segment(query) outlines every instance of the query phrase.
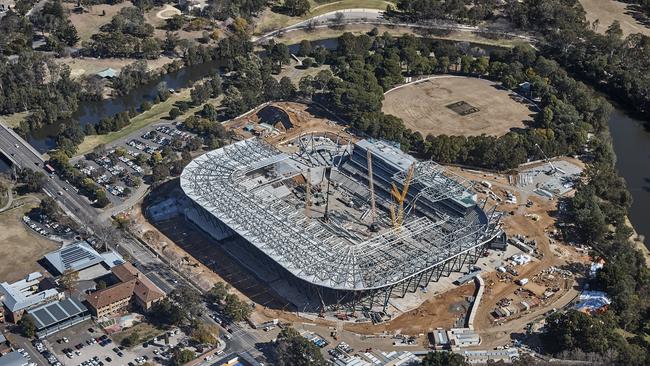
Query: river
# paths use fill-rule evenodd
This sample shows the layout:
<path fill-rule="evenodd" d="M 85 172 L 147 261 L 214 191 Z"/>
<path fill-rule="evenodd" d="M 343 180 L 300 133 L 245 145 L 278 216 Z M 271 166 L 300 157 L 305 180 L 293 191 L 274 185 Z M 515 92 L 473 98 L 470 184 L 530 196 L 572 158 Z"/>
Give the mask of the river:
<path fill-rule="evenodd" d="M 650 132 L 642 121 L 629 116 L 622 109 L 616 108 L 610 117 L 609 126 L 616 157 L 616 167 L 620 175 L 624 177 L 633 200 L 629 213 L 629 217 L 636 231 L 646 237 L 645 243 L 650 249 L 650 220 L 646 216 L 650 210 Z"/>
<path fill-rule="evenodd" d="M 643 122 L 629 116 L 621 109 L 617 107 L 611 115 L 609 124 L 617 160 L 616 166 L 619 172 L 625 179 L 633 198 L 633 203 L 629 214 L 630 219 L 638 233 L 650 239 L 650 221 L 645 216 L 650 210 L 650 131 L 643 128 Z M 217 70 L 219 65 L 216 61 L 204 64 L 192 66 L 164 75 L 161 79 L 136 88 L 127 95 L 111 99 L 93 102 L 82 102 L 78 111 L 72 117 L 79 120 L 81 124 L 96 123 L 107 116 L 111 116 L 132 107 L 138 108 L 144 100 L 154 100 L 159 82 L 165 82 L 168 88 L 181 89 Z M 56 127 L 50 126 L 37 131 L 29 138 L 29 142 L 38 150 L 44 152 L 54 146 L 54 137 L 57 132 Z M 334 38 L 311 42 L 313 46 L 320 45 L 333 50 L 337 46 L 337 39 Z M 489 53 L 494 47 L 475 44 L 469 44 L 470 48 L 479 47 Z M 299 45 L 289 45 L 290 52 L 297 52 Z M 0 171 L 7 168 L 2 166 L 5 162 L 0 162 Z"/>

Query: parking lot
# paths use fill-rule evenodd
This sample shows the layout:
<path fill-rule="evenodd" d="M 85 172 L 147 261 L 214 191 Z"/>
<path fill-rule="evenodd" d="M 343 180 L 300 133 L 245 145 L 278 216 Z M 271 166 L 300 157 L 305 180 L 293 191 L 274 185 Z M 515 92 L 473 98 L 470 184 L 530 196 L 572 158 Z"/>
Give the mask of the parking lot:
<path fill-rule="evenodd" d="M 33 231 L 47 238 L 57 241 L 71 240 L 77 234 L 70 226 L 54 221 L 44 214 L 30 213 L 22 217 L 23 222 Z"/>
<path fill-rule="evenodd" d="M 171 355 L 170 350 L 180 343 L 186 343 L 187 337 L 178 330 L 168 332 L 169 343 L 165 344 L 164 338 L 146 340 L 131 348 L 127 348 L 117 344 L 95 324 L 91 322 L 85 322 L 76 326 L 66 329 L 47 338 L 44 343 L 60 361 L 67 365 L 93 366 L 114 365 L 140 365 L 148 361 L 163 364 L 167 363 Z"/>
<path fill-rule="evenodd" d="M 109 148 L 94 151 L 77 160 L 75 166 L 85 175 L 101 186 L 105 188 L 108 193 L 109 200 L 114 204 L 120 204 L 132 194 L 143 182 L 143 177 L 149 173 L 151 156 L 157 152 L 163 155 L 181 151 L 195 135 L 185 131 L 181 131 L 174 124 L 157 124 L 141 130 L 137 133 L 115 143 Z"/>

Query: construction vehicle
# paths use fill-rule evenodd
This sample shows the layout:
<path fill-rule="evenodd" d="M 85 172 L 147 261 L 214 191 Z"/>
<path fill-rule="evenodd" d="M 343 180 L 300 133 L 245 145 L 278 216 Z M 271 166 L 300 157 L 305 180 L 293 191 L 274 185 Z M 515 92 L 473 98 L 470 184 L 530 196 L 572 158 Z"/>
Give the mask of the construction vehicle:
<path fill-rule="evenodd" d="M 404 216 L 404 202 L 406 197 L 408 193 L 409 188 L 414 175 L 415 169 L 415 162 L 409 168 L 407 172 L 406 176 L 404 180 L 402 191 L 400 191 L 394 183 L 392 184 L 391 193 L 396 205 L 391 205 L 389 209 L 390 211 L 391 221 L 394 228 L 399 230 L 403 222 Z M 397 211 L 394 209 L 397 208 Z"/>

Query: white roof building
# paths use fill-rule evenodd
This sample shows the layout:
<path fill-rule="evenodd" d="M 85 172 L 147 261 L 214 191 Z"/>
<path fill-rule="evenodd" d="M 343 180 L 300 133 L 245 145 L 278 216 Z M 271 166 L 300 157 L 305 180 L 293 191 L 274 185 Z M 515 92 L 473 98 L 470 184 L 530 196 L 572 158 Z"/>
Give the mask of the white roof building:
<path fill-rule="evenodd" d="M 26 278 L 11 284 L 4 282 L 0 284 L 0 291 L 3 296 L 3 302 L 8 309 L 13 312 L 21 310 L 40 303 L 46 300 L 57 296 L 60 293 L 55 289 L 49 289 L 38 292 L 38 285 L 43 276 L 40 272 L 35 272 L 28 275 Z"/>

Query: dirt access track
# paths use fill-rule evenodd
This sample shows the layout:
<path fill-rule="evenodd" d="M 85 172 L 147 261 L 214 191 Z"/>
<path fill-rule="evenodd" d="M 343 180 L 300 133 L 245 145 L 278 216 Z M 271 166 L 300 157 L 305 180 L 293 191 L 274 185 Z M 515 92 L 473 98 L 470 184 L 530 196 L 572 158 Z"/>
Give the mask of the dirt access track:
<path fill-rule="evenodd" d="M 407 128 L 421 133 L 425 137 L 430 134 L 435 135 L 478 136 L 483 134 L 497 136 L 504 134 L 515 128 L 526 128 L 526 121 L 532 121 L 534 113 L 527 102 L 512 92 L 501 88 L 498 84 L 487 80 L 467 77 L 445 76 L 438 76 L 390 90 L 385 95 L 382 112 L 397 116 L 403 120 Z M 447 107 L 452 103 L 464 102 L 479 110 L 464 116 Z"/>

